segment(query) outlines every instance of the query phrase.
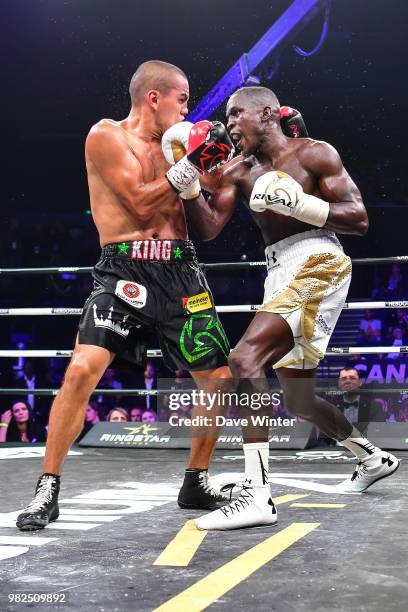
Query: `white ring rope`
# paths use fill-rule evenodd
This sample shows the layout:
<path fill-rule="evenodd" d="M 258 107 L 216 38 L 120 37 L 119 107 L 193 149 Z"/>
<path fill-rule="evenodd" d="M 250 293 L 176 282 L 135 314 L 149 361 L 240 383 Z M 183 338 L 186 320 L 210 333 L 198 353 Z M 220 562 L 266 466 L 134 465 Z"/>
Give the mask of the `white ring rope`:
<path fill-rule="evenodd" d="M 72 273 L 91 273 L 94 267 L 63 266 L 58 267 L 28 268 L 0 268 L 0 274 L 9 275 L 34 274 L 49 274 Z M 256 267 L 262 267 L 266 266 L 266 260 L 260 261 L 219 262 L 215 263 L 200 263 L 199 265 L 206 270 L 221 270 L 246 269 Z M 392 256 L 388 257 L 366 258 L 360 258 L 352 259 L 353 265 L 361 265 L 365 266 L 398 263 L 408 263 L 408 256 Z"/>
<path fill-rule="evenodd" d="M 61 315 L 67 316 L 72 315 L 81 315 L 83 308 L 67 307 L 49 307 L 45 308 L 0 308 L 0 316 L 38 316 Z M 344 304 L 343 310 L 380 309 L 408 308 L 408 301 L 365 301 L 363 302 L 349 302 Z M 224 313 L 248 313 L 255 312 L 260 309 L 262 305 L 245 304 L 239 305 L 222 305 L 216 307 L 217 312 Z"/>
<path fill-rule="evenodd" d="M 377 347 L 329 347 L 324 355 L 329 356 L 347 354 L 370 354 L 393 353 L 400 353 L 404 354 L 408 353 L 408 346 L 379 346 Z M 0 357 L 9 358 L 13 358 L 24 357 L 29 358 L 39 357 L 48 358 L 57 357 L 70 358 L 73 352 L 72 350 L 55 350 L 51 349 L 27 350 L 4 350 L 0 349 Z M 158 349 L 147 350 L 147 357 L 150 358 L 162 357 L 162 352 Z"/>

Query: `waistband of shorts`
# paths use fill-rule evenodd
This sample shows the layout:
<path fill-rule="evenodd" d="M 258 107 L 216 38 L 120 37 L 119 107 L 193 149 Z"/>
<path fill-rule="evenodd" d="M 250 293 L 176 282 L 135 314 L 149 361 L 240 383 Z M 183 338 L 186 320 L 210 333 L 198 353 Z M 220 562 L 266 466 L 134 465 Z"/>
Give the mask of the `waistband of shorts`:
<path fill-rule="evenodd" d="M 315 253 L 325 253 L 344 254 L 343 248 L 336 236 L 334 232 L 323 229 L 317 229 L 299 233 L 284 239 L 265 248 L 265 253 L 268 270 L 273 268 L 279 257 L 280 263 L 293 263 L 300 258 L 307 257 Z"/>
<path fill-rule="evenodd" d="M 196 253 L 193 243 L 189 240 L 138 240 L 109 244 L 102 248 L 101 257 L 121 257 L 134 260 L 143 261 L 157 261 L 167 263 L 180 263 L 188 261 L 196 261 Z"/>

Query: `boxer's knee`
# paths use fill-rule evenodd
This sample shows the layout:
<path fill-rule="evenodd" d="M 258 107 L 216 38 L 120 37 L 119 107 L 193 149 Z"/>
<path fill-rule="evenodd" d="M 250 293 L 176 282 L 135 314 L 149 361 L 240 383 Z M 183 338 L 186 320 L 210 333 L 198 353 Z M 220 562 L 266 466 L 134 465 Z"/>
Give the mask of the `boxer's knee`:
<path fill-rule="evenodd" d="M 298 417 L 305 420 L 313 419 L 313 415 L 316 408 L 316 398 L 315 394 L 306 392 L 305 389 L 299 388 L 294 384 L 292 389 L 285 389 L 284 394 L 284 405 L 285 409 L 290 415 Z"/>
<path fill-rule="evenodd" d="M 260 363 L 255 349 L 246 343 L 242 343 L 230 353 L 228 361 L 233 377 L 237 379 L 244 378 L 257 378 L 264 376 L 265 370 L 261 363 Z"/>
<path fill-rule="evenodd" d="M 65 391 L 69 391 L 78 394 L 89 394 L 95 387 L 101 375 L 101 373 L 91 362 L 82 360 L 74 361 L 69 365 L 65 374 L 63 385 Z"/>

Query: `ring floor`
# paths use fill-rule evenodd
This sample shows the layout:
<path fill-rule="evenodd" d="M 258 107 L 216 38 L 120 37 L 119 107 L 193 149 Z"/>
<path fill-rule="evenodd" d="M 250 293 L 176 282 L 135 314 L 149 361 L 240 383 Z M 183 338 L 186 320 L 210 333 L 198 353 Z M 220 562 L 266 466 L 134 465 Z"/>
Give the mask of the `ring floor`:
<path fill-rule="evenodd" d="M 407 462 L 403 461 L 394 476 L 377 483 L 363 495 L 339 495 L 330 489 L 353 471 L 354 462 L 347 454 L 321 452 L 271 451 L 272 491 L 278 505 L 279 519 L 277 526 L 224 532 L 198 532 L 189 521 L 204 512 L 179 510 L 176 501 L 187 454 L 184 450 L 110 449 L 87 449 L 76 447 L 67 459 L 62 478 L 60 519 L 39 532 L 19 532 L 14 526 L 15 516 L 29 501 L 41 467 L 42 448 L 3 448 L 0 453 L 2 511 L 0 515 L 0 610 L 49 609 L 140 611 L 153 610 L 187 612 L 209 609 L 223 611 L 264 610 L 280 612 L 301 612 L 405 610 L 408 599 L 407 571 L 408 563 Z M 232 472 L 243 473 L 242 453 L 235 451 L 216 451 L 212 466 L 212 474 L 218 482 L 229 481 Z M 28 595 L 44 596 L 48 592 L 59 596 L 58 603 L 28 603 Z M 23 601 L 14 603 L 17 593 Z M 402 460 L 407 453 L 396 452 Z"/>

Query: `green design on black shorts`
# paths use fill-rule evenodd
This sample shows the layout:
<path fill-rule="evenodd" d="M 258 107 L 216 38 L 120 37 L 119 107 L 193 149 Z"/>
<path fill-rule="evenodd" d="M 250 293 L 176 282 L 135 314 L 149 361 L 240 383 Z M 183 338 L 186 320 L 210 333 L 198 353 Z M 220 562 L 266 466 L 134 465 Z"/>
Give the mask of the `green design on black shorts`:
<path fill-rule="evenodd" d="M 214 350 L 220 350 L 227 358 L 229 353 L 229 345 L 225 334 L 218 320 L 212 314 L 192 314 L 184 325 L 181 331 L 180 338 L 180 348 L 184 357 L 190 364 L 195 362 L 204 357 Z"/>

